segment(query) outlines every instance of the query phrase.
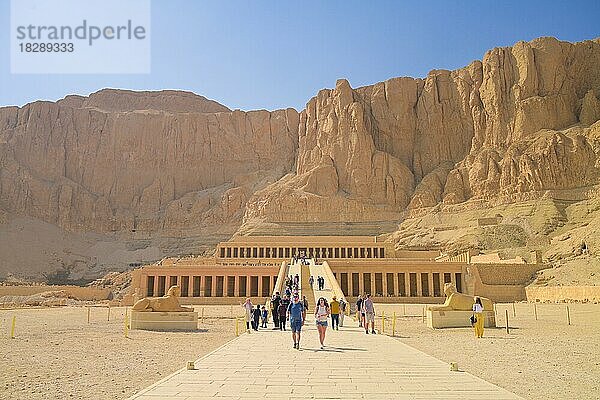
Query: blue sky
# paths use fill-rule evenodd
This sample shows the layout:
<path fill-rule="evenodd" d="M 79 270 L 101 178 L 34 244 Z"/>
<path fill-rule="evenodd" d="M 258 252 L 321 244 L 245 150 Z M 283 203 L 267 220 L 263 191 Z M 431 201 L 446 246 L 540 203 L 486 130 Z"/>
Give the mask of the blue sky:
<path fill-rule="evenodd" d="M 562 40 L 578 41 L 600 37 L 600 1 L 353 1 L 349 0 L 329 1 L 228 1 L 152 0 L 152 73 L 139 75 L 27 75 L 11 74 L 9 52 L 10 0 L 0 0 L 0 106 L 21 105 L 36 100 L 56 100 L 68 94 L 86 94 L 108 87 L 142 90 L 177 89 L 189 90 L 220 102 L 233 109 L 271 109 L 294 107 L 300 110 L 319 89 L 333 87 L 337 78 L 347 78 L 354 88 L 399 76 L 424 77 L 430 69 L 455 69 L 481 58 L 488 49 L 542 36 L 554 36 Z"/>

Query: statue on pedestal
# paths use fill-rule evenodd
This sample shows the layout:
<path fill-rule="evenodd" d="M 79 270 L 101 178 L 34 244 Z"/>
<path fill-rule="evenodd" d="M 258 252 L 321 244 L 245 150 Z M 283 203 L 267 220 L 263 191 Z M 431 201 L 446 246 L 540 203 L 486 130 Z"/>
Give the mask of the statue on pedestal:
<path fill-rule="evenodd" d="M 446 299 L 444 305 L 437 305 L 429 306 L 428 309 L 434 311 L 471 311 L 473 306 L 475 297 L 480 297 L 484 311 L 493 311 L 493 303 L 490 299 L 477 296 L 466 295 L 458 292 L 453 284 L 447 282 L 444 286 L 444 292 L 446 295 Z"/>
<path fill-rule="evenodd" d="M 193 308 L 180 306 L 178 298 L 182 294 L 178 285 L 175 285 L 170 287 L 166 295 L 159 298 L 145 298 L 137 301 L 132 308 L 133 311 L 160 312 L 189 312 L 193 311 Z"/>

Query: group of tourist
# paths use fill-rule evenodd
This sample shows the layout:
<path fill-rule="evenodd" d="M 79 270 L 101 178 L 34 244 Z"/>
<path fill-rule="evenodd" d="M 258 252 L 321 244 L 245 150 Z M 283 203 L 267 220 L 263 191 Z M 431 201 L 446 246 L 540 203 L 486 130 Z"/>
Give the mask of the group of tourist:
<path fill-rule="evenodd" d="M 285 291 L 285 295 L 289 297 L 291 296 L 292 292 L 297 292 L 299 291 L 300 283 L 300 278 L 298 274 L 297 274 L 293 276 L 291 276 L 291 275 L 287 277 L 284 283 Z"/>
<path fill-rule="evenodd" d="M 320 290 L 324 290 L 325 283 L 325 279 L 323 277 L 319 276 L 318 276 L 316 282 L 317 280 L 317 289 Z M 312 289 L 315 281 L 314 277 L 311 275 L 309 278 L 309 283 Z"/>
<path fill-rule="evenodd" d="M 301 300 L 297 289 L 298 281 L 295 277 L 291 279 L 293 291 L 291 297 L 287 294 L 282 297 L 278 291 L 270 300 L 270 304 L 274 327 L 273 329 L 286 330 L 286 321 L 289 320 L 295 349 L 299 349 L 301 330 L 306 320 L 306 315 L 309 305 L 305 295 Z M 321 349 L 324 348 L 325 337 L 329 318 L 331 318 L 332 329 L 337 330 L 342 326 L 347 305 L 343 299 L 339 300 L 334 296 L 330 305 L 324 297 L 319 298 L 314 312 Z M 375 311 L 373 301 L 370 294 L 359 295 L 356 304 L 356 314 L 359 326 L 364 328 L 366 334 L 376 334 L 375 327 Z M 267 328 L 268 316 L 268 311 L 265 306 L 258 305 L 254 307 L 249 297 L 242 305 L 245 311 L 246 325 L 247 331 L 251 328 L 256 331 L 260 328 Z M 477 338 L 483 337 L 484 326 L 483 307 L 480 297 L 476 297 L 472 308 L 473 314 L 471 320 Z"/>
<path fill-rule="evenodd" d="M 376 333 L 374 325 L 375 323 L 375 311 L 373 302 L 370 294 L 366 294 L 364 298 L 359 294 L 356 304 L 357 319 L 358 321 L 359 327 L 364 327 L 366 334 L 369 334 L 369 324 L 371 327 L 371 333 L 374 334 Z"/>
<path fill-rule="evenodd" d="M 258 305 L 257 304 L 256 309 L 248 297 L 242 306 L 245 310 L 246 330 L 251 328 L 257 332 L 260 322 L 260 327 L 267 328 L 268 312 L 264 306 Z"/>
<path fill-rule="evenodd" d="M 304 254 L 299 255 L 301 256 L 296 256 L 292 257 L 292 263 L 294 263 L 294 264 L 299 261 L 302 265 L 311 265 Z M 315 257 L 314 260 L 315 264 L 317 261 L 317 260 Z"/>
<path fill-rule="evenodd" d="M 299 297 L 298 291 L 294 290 L 293 294 L 285 294 L 282 298 L 279 292 L 272 296 L 270 300 L 270 305 L 273 322 L 274 326 L 273 330 L 274 329 L 286 330 L 286 323 L 288 315 L 288 309 L 292 301 L 295 297 Z M 309 308 L 308 307 L 308 301 L 304 295 L 301 302 L 305 309 Z M 267 327 L 265 323 L 265 328 Z"/>
<path fill-rule="evenodd" d="M 299 350 L 301 330 L 306 320 L 306 315 L 309 305 L 305 296 L 303 296 L 301 301 L 299 293 L 295 290 L 291 296 L 285 295 L 281 297 L 279 292 L 275 293 L 270 300 L 271 310 L 274 327 L 273 329 L 286 330 L 286 322 L 289 320 L 293 341 L 293 347 Z M 347 304 L 343 299 L 337 300 L 337 296 L 334 296 L 330 305 L 324 297 L 319 298 L 314 312 L 321 350 L 324 348 L 325 336 L 328 325 L 328 319 L 331 318 L 332 325 L 332 329 L 339 330 L 339 326 L 343 326 L 344 316 Z M 254 306 L 249 298 L 242 305 L 246 314 L 246 326 L 247 330 L 252 329 L 256 331 L 260 328 L 267 328 L 268 313 L 265 307 L 260 305 Z"/>

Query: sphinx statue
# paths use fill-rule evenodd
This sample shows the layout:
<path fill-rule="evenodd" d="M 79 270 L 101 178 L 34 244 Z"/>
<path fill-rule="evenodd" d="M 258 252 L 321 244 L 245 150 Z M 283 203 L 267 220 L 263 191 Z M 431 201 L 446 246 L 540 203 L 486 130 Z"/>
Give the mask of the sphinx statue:
<path fill-rule="evenodd" d="M 170 287 L 166 295 L 159 298 L 145 298 L 137 301 L 132 308 L 133 311 L 152 312 L 188 312 L 193 311 L 193 308 L 180 306 L 178 298 L 181 294 L 179 286 L 175 285 Z"/>
<path fill-rule="evenodd" d="M 484 311 L 493 311 L 493 302 L 489 299 L 478 296 L 474 296 L 463 294 L 458 292 L 453 284 L 447 282 L 444 286 L 444 292 L 446 295 L 446 299 L 444 305 L 439 305 L 429 306 L 428 309 L 434 311 L 471 311 L 473 306 L 475 297 L 480 297 Z"/>

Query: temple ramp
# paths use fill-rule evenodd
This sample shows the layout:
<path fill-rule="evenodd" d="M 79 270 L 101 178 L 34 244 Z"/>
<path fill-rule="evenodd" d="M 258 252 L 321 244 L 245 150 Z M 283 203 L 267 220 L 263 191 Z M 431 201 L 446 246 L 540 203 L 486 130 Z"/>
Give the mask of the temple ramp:
<path fill-rule="evenodd" d="M 466 372 L 452 372 L 448 364 L 423 353 L 387 335 L 365 335 L 364 330 L 357 327 L 347 327 L 338 332 L 329 331 L 326 336 L 325 349 L 321 349 L 315 324 L 310 322 L 303 327 L 300 349 L 293 349 L 291 333 L 268 329 L 255 334 L 244 334 L 196 361 L 193 370 L 182 369 L 133 396 L 129 399 L 142 400 L 173 399 L 186 400 L 215 398 L 256 400 L 279 399 L 283 400 L 312 399 L 356 399 L 391 400 L 411 399 L 446 400 L 517 400 L 521 398 Z"/>
<path fill-rule="evenodd" d="M 314 294 L 315 304 L 319 297 L 324 297 L 329 303 L 335 295 L 338 300 L 342 299 L 347 303 L 345 296 L 331 269 L 326 260 L 321 264 L 315 264 L 311 259 L 310 269 L 310 273 L 314 278 L 313 290 Z M 318 290 L 317 278 L 320 276 L 323 277 L 325 282 L 323 290 Z"/>
<path fill-rule="evenodd" d="M 284 290 L 285 280 L 288 275 L 289 267 L 289 263 L 285 261 L 283 261 L 281 265 L 275 285 L 272 294 L 273 295 L 278 292 L 281 294 Z"/>
<path fill-rule="evenodd" d="M 315 305 L 315 295 L 313 289 L 309 284 L 310 272 L 310 265 L 302 265 L 301 268 L 301 291 L 300 289 L 301 296 L 305 296 L 309 304 L 308 310 L 307 311 L 307 315 L 312 315 L 312 311 Z"/>

